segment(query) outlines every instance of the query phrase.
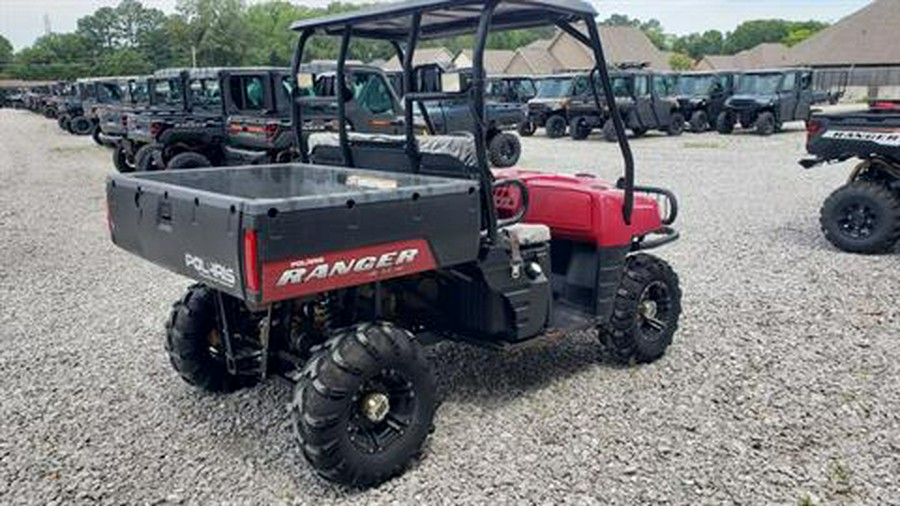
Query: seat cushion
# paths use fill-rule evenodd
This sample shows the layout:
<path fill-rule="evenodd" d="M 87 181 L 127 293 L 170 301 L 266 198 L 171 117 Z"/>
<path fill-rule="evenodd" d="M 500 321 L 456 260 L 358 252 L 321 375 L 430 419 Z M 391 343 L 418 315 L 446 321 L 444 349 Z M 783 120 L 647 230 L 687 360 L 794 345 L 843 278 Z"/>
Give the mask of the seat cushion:
<path fill-rule="evenodd" d="M 424 154 L 443 155 L 452 157 L 458 160 L 464 165 L 470 167 L 477 167 L 478 163 L 474 140 L 471 135 L 440 135 L 436 136 L 425 136 L 417 138 L 420 153 Z M 387 145 L 404 146 L 406 138 L 401 135 L 375 134 L 352 132 L 348 132 L 348 139 L 351 144 L 366 143 L 381 143 Z M 308 135 L 308 149 L 312 154 L 318 146 L 339 147 L 339 135 L 335 132 L 318 132 Z"/>

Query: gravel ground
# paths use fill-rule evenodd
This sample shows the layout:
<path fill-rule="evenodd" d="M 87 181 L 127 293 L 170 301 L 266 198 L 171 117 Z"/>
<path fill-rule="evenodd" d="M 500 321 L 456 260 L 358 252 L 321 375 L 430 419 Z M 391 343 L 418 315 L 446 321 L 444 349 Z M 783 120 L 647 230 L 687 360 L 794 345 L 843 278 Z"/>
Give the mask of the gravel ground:
<path fill-rule="evenodd" d="M 679 271 L 685 293 L 682 326 L 668 355 L 654 365 L 621 369 L 605 361 L 592 335 L 575 335 L 561 343 L 538 343 L 512 351 L 494 352 L 446 343 L 430 350 L 443 402 L 423 459 L 403 476 L 371 491 L 347 491 L 316 480 L 294 446 L 285 409 L 291 387 L 278 379 L 228 397 L 203 394 L 183 384 L 167 363 L 162 345 L 164 318 L 189 282 L 112 247 L 106 232 L 103 180 L 111 169 L 110 151 L 59 131 L 54 123 L 23 111 L 0 110 L 0 489 L 0 504 L 113 504 L 224 503 L 369 504 L 504 503 L 531 504 L 900 504 L 900 307 L 895 296 L 900 276 L 898 255 L 867 257 L 838 253 L 825 242 L 816 226 L 819 204 L 848 175 L 848 165 L 803 172 L 795 163 L 804 151 L 800 127 L 765 140 L 751 135 L 652 137 L 634 141 L 640 180 L 674 189 L 682 201 L 682 242 L 659 251 Z M 523 166 L 581 171 L 598 169 L 606 177 L 615 178 L 621 166 L 614 147 L 596 138 L 584 143 L 526 138 Z"/>

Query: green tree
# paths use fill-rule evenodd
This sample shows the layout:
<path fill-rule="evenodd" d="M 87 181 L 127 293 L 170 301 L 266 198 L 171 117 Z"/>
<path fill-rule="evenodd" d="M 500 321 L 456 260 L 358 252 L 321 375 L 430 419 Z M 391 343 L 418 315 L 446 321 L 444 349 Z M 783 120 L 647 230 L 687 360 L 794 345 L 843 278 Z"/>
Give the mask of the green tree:
<path fill-rule="evenodd" d="M 673 70 L 682 71 L 689 70 L 693 68 L 694 64 L 694 60 L 688 55 L 680 53 L 673 53 L 670 58 L 669 63 Z"/>
<path fill-rule="evenodd" d="M 695 33 L 680 37 L 677 37 L 673 43 L 672 48 L 674 51 L 688 55 L 695 59 L 699 59 L 708 54 L 721 54 L 723 50 L 725 37 L 722 33 L 716 30 L 710 30 L 701 34 Z"/>
<path fill-rule="evenodd" d="M 241 64 L 249 46 L 245 4 L 243 0 L 179 0 L 176 10 L 184 20 L 184 25 L 180 27 L 179 34 L 182 38 L 181 43 L 186 45 L 180 49 L 189 54 L 196 49 L 198 66 L 220 66 Z"/>
<path fill-rule="evenodd" d="M 728 35 L 724 45 L 724 52 L 730 54 L 753 48 L 762 43 L 795 43 L 825 28 L 829 24 L 815 21 L 801 22 L 795 22 L 777 19 L 757 20 L 744 22 Z"/>
<path fill-rule="evenodd" d="M 10 63 L 13 59 L 13 47 L 9 40 L 0 34 L 0 67 Z"/>

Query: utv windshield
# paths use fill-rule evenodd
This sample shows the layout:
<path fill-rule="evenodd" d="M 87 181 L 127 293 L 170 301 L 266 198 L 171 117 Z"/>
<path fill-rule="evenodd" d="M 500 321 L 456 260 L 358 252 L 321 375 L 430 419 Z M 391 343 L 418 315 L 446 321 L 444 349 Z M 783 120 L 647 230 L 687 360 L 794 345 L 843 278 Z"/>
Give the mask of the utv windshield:
<path fill-rule="evenodd" d="M 627 76 L 611 76 L 611 83 L 613 91 L 615 97 L 622 98 L 629 98 L 632 94 L 630 80 Z M 598 86 L 598 93 L 600 89 Z"/>
<path fill-rule="evenodd" d="M 129 93 L 131 98 L 132 103 L 139 104 L 146 104 L 149 100 L 149 86 L 146 80 L 138 81 L 130 83 L 130 89 Z"/>
<path fill-rule="evenodd" d="M 709 95 L 716 80 L 716 76 L 712 75 L 682 75 L 679 81 L 677 89 L 679 95 L 688 96 L 702 96 Z"/>
<path fill-rule="evenodd" d="M 569 95 L 572 89 L 573 83 L 573 78 L 560 78 L 558 79 L 547 79 L 540 81 L 536 98 L 561 98 Z"/>
<path fill-rule="evenodd" d="M 779 73 L 774 73 L 770 74 L 745 74 L 741 76 L 738 85 L 737 90 L 739 94 L 762 95 L 771 95 L 777 93 L 782 81 L 783 75 Z"/>

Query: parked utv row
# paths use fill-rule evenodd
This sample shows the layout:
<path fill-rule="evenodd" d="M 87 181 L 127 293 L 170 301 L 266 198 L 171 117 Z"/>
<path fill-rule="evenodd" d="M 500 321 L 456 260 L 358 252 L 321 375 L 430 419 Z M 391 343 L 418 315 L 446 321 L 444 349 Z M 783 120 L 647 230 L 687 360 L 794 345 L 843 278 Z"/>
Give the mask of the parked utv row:
<path fill-rule="evenodd" d="M 808 69 L 782 69 L 741 73 L 731 72 L 717 72 L 663 73 L 640 69 L 610 72 L 615 96 L 615 105 L 633 136 L 639 137 L 652 130 L 657 130 L 672 136 L 681 135 L 685 129 L 697 133 L 715 130 L 724 135 L 732 134 L 737 126 L 754 130 L 758 135 L 767 136 L 779 131 L 786 122 L 808 120 L 813 104 L 829 101 L 831 97 L 812 89 L 812 72 Z M 549 138 L 558 138 L 567 135 L 576 140 L 586 139 L 594 130 L 600 130 L 607 141 L 615 140 L 609 105 L 602 99 L 598 107 L 594 98 L 598 89 L 596 74 L 579 73 L 552 76 L 539 80 L 537 95 L 527 103 L 527 121 L 520 125 L 519 132 L 523 137 L 533 135 L 538 128 L 543 128 Z"/>

